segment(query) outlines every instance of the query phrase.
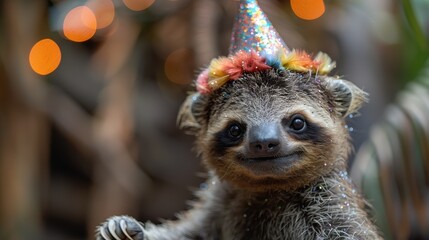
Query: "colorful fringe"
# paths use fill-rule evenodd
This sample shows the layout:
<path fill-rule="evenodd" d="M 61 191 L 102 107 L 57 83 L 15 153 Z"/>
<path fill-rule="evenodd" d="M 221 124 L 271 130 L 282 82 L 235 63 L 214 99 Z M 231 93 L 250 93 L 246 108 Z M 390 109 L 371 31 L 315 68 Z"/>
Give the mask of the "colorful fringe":
<path fill-rule="evenodd" d="M 285 70 L 284 69 L 301 72 L 314 72 L 318 74 L 325 75 L 329 73 L 335 66 L 335 62 L 333 62 L 327 54 L 319 52 L 313 60 L 305 51 L 293 50 L 288 52 L 283 51 L 279 52 L 277 56 L 261 56 L 254 51 L 249 52 L 239 51 L 234 55 L 229 57 L 221 57 L 212 60 L 208 68 L 199 75 L 196 82 L 196 89 L 202 94 L 208 94 L 224 85 L 226 82 L 238 79 L 245 73 L 249 73 L 266 70 L 272 68 Z"/>

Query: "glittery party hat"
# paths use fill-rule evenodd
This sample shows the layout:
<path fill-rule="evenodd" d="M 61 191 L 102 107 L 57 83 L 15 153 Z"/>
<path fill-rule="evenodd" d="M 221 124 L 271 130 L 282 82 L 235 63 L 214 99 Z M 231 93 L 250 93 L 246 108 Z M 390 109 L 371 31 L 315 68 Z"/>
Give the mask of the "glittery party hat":
<path fill-rule="evenodd" d="M 230 81 L 239 79 L 243 74 L 263 71 L 274 68 L 282 71 L 313 72 L 317 75 L 327 75 L 335 66 L 335 64 L 328 55 L 320 52 L 314 58 L 304 51 L 298 50 L 289 50 L 288 48 L 259 6 L 256 0 L 240 0 L 240 8 L 233 29 L 231 44 L 228 57 L 219 57 L 212 60 L 209 65 L 198 77 L 196 81 L 196 87 L 199 93 L 204 94 L 209 94 L 215 91 Z"/>
<path fill-rule="evenodd" d="M 240 0 L 239 12 L 236 18 L 233 29 L 229 54 L 232 55 L 242 50 L 247 52 L 254 51 L 260 54 L 262 53 L 270 55 L 276 54 L 280 50 L 288 51 L 288 48 L 262 10 L 259 6 L 256 0 Z"/>

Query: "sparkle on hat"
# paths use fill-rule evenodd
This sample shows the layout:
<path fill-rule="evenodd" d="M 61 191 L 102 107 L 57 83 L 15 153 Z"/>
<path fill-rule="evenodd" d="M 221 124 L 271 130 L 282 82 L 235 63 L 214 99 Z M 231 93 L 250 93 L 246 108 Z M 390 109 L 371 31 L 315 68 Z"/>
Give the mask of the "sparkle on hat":
<path fill-rule="evenodd" d="M 256 0 L 241 0 L 238 14 L 235 21 L 232 34 L 230 49 L 229 53 L 232 55 L 241 50 L 248 52 L 252 51 L 252 50 L 260 54 L 262 53 L 269 54 L 274 54 L 280 50 L 288 50 L 288 48 L 262 10 L 259 6 Z"/>

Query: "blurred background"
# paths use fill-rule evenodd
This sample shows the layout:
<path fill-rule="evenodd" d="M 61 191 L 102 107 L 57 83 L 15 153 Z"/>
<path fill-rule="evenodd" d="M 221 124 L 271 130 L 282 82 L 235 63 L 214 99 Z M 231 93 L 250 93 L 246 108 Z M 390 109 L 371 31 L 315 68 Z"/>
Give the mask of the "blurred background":
<path fill-rule="evenodd" d="M 0 8 L 0 239 L 62 239 L 66 240 L 93 239 L 95 226 L 111 215 L 128 214 L 142 221 L 150 220 L 156 222 L 163 218 L 174 218 L 174 213 L 187 208 L 186 201 L 193 198 L 192 192 L 204 181 L 204 170 L 192 149 L 193 138 L 185 135 L 176 128 L 176 114 L 181 103 L 192 88 L 191 84 L 197 74 L 214 57 L 227 55 L 233 19 L 240 2 L 233 0 L 1 0 Z M 338 64 L 333 73 L 344 77 L 370 93 L 370 103 L 363 108 L 359 117 L 351 116 L 346 127 L 350 130 L 357 154 L 352 169 L 352 176 L 374 207 L 374 217 L 388 239 L 429 239 L 429 67 L 428 63 L 429 0 L 259 0 L 260 4 L 289 47 L 315 52 L 327 52 Z"/>

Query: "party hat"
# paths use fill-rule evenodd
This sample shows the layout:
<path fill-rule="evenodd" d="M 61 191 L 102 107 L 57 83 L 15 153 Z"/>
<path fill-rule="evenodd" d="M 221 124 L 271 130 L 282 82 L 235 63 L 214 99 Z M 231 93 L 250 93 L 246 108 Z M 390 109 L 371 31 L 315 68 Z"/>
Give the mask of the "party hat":
<path fill-rule="evenodd" d="M 273 55 L 282 50 L 288 51 L 288 48 L 262 10 L 259 6 L 256 0 L 240 0 L 239 12 L 236 17 L 232 33 L 231 43 L 229 51 L 231 56 L 239 51 L 244 51 L 248 52 L 253 51 L 264 54 Z"/>
<path fill-rule="evenodd" d="M 221 57 L 213 59 L 207 68 L 198 77 L 196 81 L 196 87 L 199 93 L 204 94 L 209 94 L 225 85 L 227 82 L 239 79 L 245 74 L 273 69 L 302 72 L 313 72 L 319 75 L 324 75 L 329 73 L 335 66 L 335 62 L 332 61 L 329 56 L 323 53 L 319 53 L 313 58 L 304 51 L 298 50 L 289 50 L 288 48 L 262 10 L 258 5 L 257 0 L 240 0 L 240 8 L 233 29 L 230 48 L 228 57 Z"/>

